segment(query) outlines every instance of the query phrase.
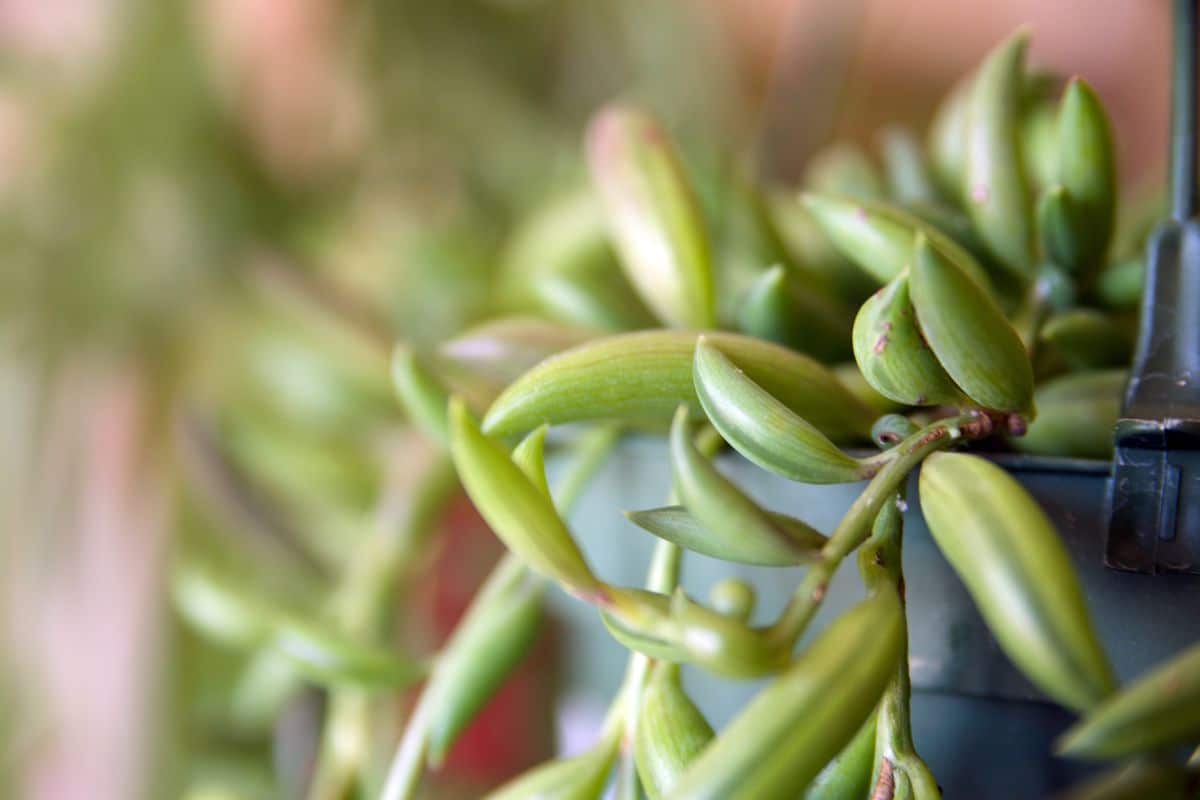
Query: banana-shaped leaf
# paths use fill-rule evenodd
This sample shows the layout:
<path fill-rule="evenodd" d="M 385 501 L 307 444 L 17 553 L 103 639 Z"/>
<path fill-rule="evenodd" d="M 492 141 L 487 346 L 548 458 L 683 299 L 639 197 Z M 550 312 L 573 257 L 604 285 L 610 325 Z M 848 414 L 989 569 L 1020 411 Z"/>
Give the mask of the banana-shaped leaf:
<path fill-rule="evenodd" d="M 657 320 L 625 278 L 614 261 L 602 261 L 576 265 L 570 270 L 548 272 L 538 276 L 533 290 L 541 308 L 547 315 L 564 322 L 607 331 L 637 330 L 657 326 Z"/>
<path fill-rule="evenodd" d="M 1027 100 L 1020 120 L 1018 134 L 1020 142 L 1020 151 L 1032 191 L 1040 191 L 1058 181 L 1059 172 L 1058 109 L 1048 96 L 1031 102 Z"/>
<path fill-rule="evenodd" d="M 774 527 L 784 534 L 795 544 L 782 549 L 773 537 L 765 547 L 740 539 L 730 540 L 707 529 L 688 510 L 680 505 L 625 513 L 627 518 L 637 526 L 664 540 L 672 542 L 688 550 L 726 561 L 771 566 L 794 566 L 809 562 L 818 555 L 827 538 L 800 520 L 778 513 L 766 512 Z"/>
<path fill-rule="evenodd" d="M 812 156 L 807 165 L 802 183 L 809 190 L 822 193 L 839 195 L 864 200 L 878 200 L 885 196 L 884 184 L 878 169 L 858 146 L 843 142 L 836 142 Z"/>
<path fill-rule="evenodd" d="M 889 398 L 905 405 L 936 405 L 961 403 L 962 395 L 927 344 L 918 326 L 915 312 L 909 298 L 909 272 L 904 271 L 864 303 L 855 319 L 853 337 L 855 357 L 862 374 L 875 389 Z"/>
<path fill-rule="evenodd" d="M 375 687 L 394 687 L 417 682 L 427 673 L 424 665 L 400 657 L 389 650 L 360 643 L 310 623 L 290 619 L 279 622 L 269 643 L 271 647 L 280 653 L 306 677 L 322 685 L 349 685 Z"/>
<path fill-rule="evenodd" d="M 534 576 L 511 554 L 499 564 L 480 591 L 439 658 L 422 700 L 430 764 L 438 766 L 461 733 L 519 664 L 536 638 L 540 623 L 544 582 Z"/>
<path fill-rule="evenodd" d="M 1094 369 L 1128 364 L 1132 355 L 1133 342 L 1131 332 L 1104 313 L 1091 309 L 1076 308 L 1056 314 L 1047 319 L 1040 332 L 1040 339 L 1051 347 L 1071 369 Z"/>
<path fill-rule="evenodd" d="M 495 402 L 483 420 L 486 432 L 499 436 L 528 432 L 539 425 L 603 419 L 623 419 L 667 424 L 680 402 L 699 408 L 692 377 L 694 353 L 698 334 L 694 332 L 658 330 L 613 336 L 589 342 L 547 359 L 517 380 Z M 846 390 L 829 371 L 811 359 L 780 346 L 736 334 L 710 333 L 704 334 L 754 381 L 827 435 L 841 441 L 867 437 L 875 413 Z"/>
<path fill-rule="evenodd" d="M 1019 151 L 1019 128 L 1024 58 L 1028 40 L 1027 32 L 1021 31 L 1002 43 L 989 54 L 976 74 L 966 109 L 966 136 L 964 160 L 964 203 L 985 243 L 1000 263 L 1018 277 L 1026 278 L 1032 275 L 1033 266 L 1032 210 L 1028 183 Z"/>
<path fill-rule="evenodd" d="M 804 800 L 863 800 L 871 789 L 871 780 L 874 763 L 876 736 L 876 715 L 872 714 L 842 751 L 816 776 L 804 796 Z"/>
<path fill-rule="evenodd" d="M 1018 482 L 1000 468 L 980 457 L 965 454 L 937 453 L 925 460 L 919 479 L 921 506 L 935 541 L 965 585 L 1004 651 L 1032 682 L 1053 699 L 1075 710 L 1093 708 L 1115 689 L 1112 672 L 1093 627 L 1082 590 L 1070 559 L 1048 518 Z"/>
<path fill-rule="evenodd" d="M 545 438 L 548 431 L 548 426 L 542 425 L 530 432 L 518 445 L 512 452 L 512 460 L 532 483 L 540 489 L 547 497 L 552 497 L 546 475 L 544 457 Z"/>
<path fill-rule="evenodd" d="M 1096 282 L 1096 291 L 1099 298 L 1106 307 L 1118 310 L 1132 310 L 1137 308 L 1141 300 L 1144 285 L 1145 267 L 1144 259 L 1139 256 L 1122 262 L 1113 264 L 1100 273 Z"/>
<path fill-rule="evenodd" d="M 952 200 L 958 201 L 962 196 L 966 143 L 965 136 L 968 101 L 970 97 L 972 75 L 962 79 L 949 91 L 936 110 L 929 129 L 926 146 L 929 153 L 931 169 L 942 191 Z"/>
<path fill-rule="evenodd" d="M 1128 374 L 1123 369 L 1069 374 L 1051 380 L 1039 386 L 1034 396 L 1039 415 L 1024 435 L 1011 441 L 1018 450 L 1035 454 L 1108 460 L 1112 456 L 1114 428 L 1120 413 L 1121 400 Z"/>
<path fill-rule="evenodd" d="M 640 697 L 635 738 L 635 763 L 643 787 L 650 800 L 660 800 L 670 791 L 686 768 L 713 737 L 712 728 L 684 690 L 680 680 L 679 667 L 673 664 L 658 664 Z"/>
<path fill-rule="evenodd" d="M 663 594 L 638 589 L 622 589 L 629 601 L 634 602 L 639 606 L 636 614 L 622 616 L 602 610 L 601 618 L 609 632 L 622 646 L 660 661 L 681 662 L 687 660 L 686 653 L 680 648 L 676 639 L 677 630 L 671 619 L 671 598 Z"/>
<path fill-rule="evenodd" d="M 1102 104 L 1092 88 L 1079 78 L 1073 78 L 1068 85 L 1062 101 L 1058 123 L 1058 157 L 1059 179 L 1077 212 L 1073 218 L 1078 226 L 1077 239 L 1081 244 L 1075 263 L 1063 264 L 1077 273 L 1086 270 L 1094 271 L 1100 267 L 1112 236 L 1115 219 L 1117 184 L 1115 158 L 1110 125 Z"/>
<path fill-rule="evenodd" d="M 805 206 L 820 225 L 838 251 L 876 278 L 880 285 L 891 281 L 911 264 L 914 241 L 917 234 L 924 233 L 939 251 L 983 287 L 990 286 L 986 273 L 970 253 L 950 238 L 922 220 L 902 210 L 885 204 L 806 194 L 802 198 Z"/>
<path fill-rule="evenodd" d="M 787 665 L 788 653 L 777 640 L 768 635 L 768 630 L 752 628 L 740 621 L 692 601 L 679 589 L 671 598 L 670 607 L 672 621 L 676 627 L 673 637 L 686 655 L 686 660 L 725 677 L 740 679 L 752 679 L 775 673 Z"/>
<path fill-rule="evenodd" d="M 901 650 L 904 624 L 899 599 L 893 590 L 884 589 L 833 622 L 782 675 L 756 696 L 691 765 L 669 796 L 681 800 L 787 800 L 799 796 L 826 764 L 854 737 L 870 714 L 895 669 Z"/>
<path fill-rule="evenodd" d="M 545 315 L 564 322 L 613 331 L 653 327 L 655 320 L 626 279 L 611 248 L 601 205 L 589 187 L 584 186 L 552 199 L 524 219 L 506 246 L 503 258 L 505 274 L 503 290 L 510 296 L 512 305 L 532 304 Z"/>
<path fill-rule="evenodd" d="M 411 422 L 423 432 L 444 445 L 448 440 L 447 406 L 449 397 L 447 389 L 428 369 L 408 346 L 402 344 L 397 346 L 393 354 L 392 365 L 393 385 L 403 410 Z"/>
<path fill-rule="evenodd" d="M 791 410 L 759 385 L 732 362 L 705 335 L 696 346 L 694 373 L 695 389 L 705 413 L 722 437 L 747 458 L 766 469 L 794 480 L 817 484 L 852 482 L 867 478 L 866 468 L 855 459 L 845 454 L 817 428 Z"/>
<path fill-rule="evenodd" d="M 738 313 L 738 328 L 746 334 L 777 343 L 808 354 L 823 361 L 832 361 L 845 357 L 849 351 L 850 329 L 847 323 L 848 311 L 841 302 L 821 292 L 809 290 L 792 282 L 782 266 L 776 265 L 761 275 L 751 286 L 742 300 Z"/>
<path fill-rule="evenodd" d="M 243 591 L 232 581 L 223 578 L 210 568 L 204 568 L 194 564 L 183 564 L 174 568 L 171 580 L 171 589 L 175 608 L 191 626 L 211 639 L 231 646 L 250 647 L 261 642 L 269 636 L 277 620 L 270 606 L 250 593 Z"/>
<path fill-rule="evenodd" d="M 986 408 L 1032 415 L 1033 376 L 1031 363 L 1020 338 L 991 296 L 933 247 L 925 237 L 918 235 L 910 282 L 910 295 L 921 330 L 938 361 L 962 391 L 975 402 Z"/>
<path fill-rule="evenodd" d="M 1175 745 L 1194 742 L 1200 735 L 1200 645 L 1192 647 L 1161 665 L 1093 710 L 1062 737 L 1058 748 L 1059 752 L 1072 757 L 1091 759 L 1114 759 L 1158 750 Z"/>
<path fill-rule="evenodd" d="M 909 130 L 903 126 L 893 125 L 884 129 L 880 137 L 880 143 L 891 196 L 904 205 L 916 203 L 935 203 L 939 198 L 919 143 Z"/>
<path fill-rule="evenodd" d="M 1059 796 L 1059 800 L 1157 800 L 1184 800 L 1195 796 L 1188 792 L 1189 772 L 1179 765 L 1163 759 L 1139 761 L 1112 769 Z"/>
<path fill-rule="evenodd" d="M 1056 183 L 1047 187 L 1038 201 L 1036 215 L 1038 232 L 1043 252 L 1052 263 L 1077 274 L 1086 260 L 1085 254 L 1090 246 L 1079 220 L 1080 212 L 1068 192 L 1061 184 Z"/>
<path fill-rule="evenodd" d="M 502 388 L 544 359 L 596 337 L 598 333 L 595 329 L 547 321 L 534 318 L 514 317 L 495 320 L 475 327 L 442 344 L 437 351 L 439 362 L 451 369 L 467 371 L 491 381 Z"/>
<path fill-rule="evenodd" d="M 681 407 L 672 426 L 670 437 L 670 452 L 675 491 L 682 504 L 706 533 L 706 549 L 711 554 L 724 553 L 736 562 L 759 564 L 793 564 L 813 558 L 812 546 L 800 543 L 785 532 L 772 517 L 726 478 L 696 450 L 692 440 L 686 407 Z"/>
<path fill-rule="evenodd" d="M 631 109 L 612 107 L 600 112 L 591 123 L 586 140 L 589 168 L 606 210 L 609 227 L 627 275 L 644 300 L 664 322 L 677 327 L 708 328 L 714 323 L 715 306 L 710 245 L 701 211 L 672 143 L 663 129 L 649 116 Z"/>
<path fill-rule="evenodd" d="M 486 800 L 598 800 L 602 795 L 617 752 L 617 739 L 605 740 L 583 754 L 572 758 L 552 760 L 523 774 L 486 796 Z"/>
<path fill-rule="evenodd" d="M 455 397 L 450 404 L 450 444 L 451 454 L 464 488 L 485 520 L 507 547 L 536 571 L 561 583 L 571 592 L 590 601 L 604 594 L 604 587 L 594 576 L 546 492 L 536 484 L 516 465 L 502 446 L 485 436 L 462 402 Z"/>
<path fill-rule="evenodd" d="M 842 385 L 853 395 L 878 414 L 887 414 L 899 411 L 903 406 L 881 394 L 864 378 L 855 361 L 834 366 L 832 370 Z"/>

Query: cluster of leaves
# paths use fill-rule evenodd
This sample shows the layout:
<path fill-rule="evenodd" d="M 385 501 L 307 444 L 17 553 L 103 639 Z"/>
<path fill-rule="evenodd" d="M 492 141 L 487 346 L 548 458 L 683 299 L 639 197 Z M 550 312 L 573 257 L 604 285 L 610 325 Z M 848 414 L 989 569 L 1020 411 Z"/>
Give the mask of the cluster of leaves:
<path fill-rule="evenodd" d="M 934 539 L 963 582 L 1008 658 L 1049 698 L 1084 716 L 1059 745 L 1072 758 L 1132 760 L 1081 791 L 1089 797 L 1182 796 L 1193 775 L 1160 752 L 1200 737 L 1198 652 L 1191 650 L 1122 691 L 1118 688 L 1066 550 L 1045 513 L 1013 478 L 982 456 L 948 450 L 973 443 L 1067 456 L 1107 455 L 1128 353 L 1129 255 L 1113 242 L 1118 203 L 1109 120 L 1091 87 L 1073 78 L 1055 99 L 1055 80 L 1025 68 L 1026 34 L 1004 41 L 948 98 L 931 127 L 928 156 L 903 132 L 885 137 L 886 183 L 857 150 L 833 150 L 815 164 L 800 200 L 761 192 L 745 180 L 727 189 L 717 237 L 669 135 L 645 113 L 617 106 L 595 116 L 585 142 L 596 198 L 575 197 L 533 221 L 516 239 L 528 290 L 560 323 L 501 320 L 426 353 L 401 346 L 392 364 L 395 388 L 410 417 L 448 448 L 465 491 L 511 553 L 500 570 L 524 569 L 595 608 L 614 638 L 631 651 L 628 673 L 595 746 L 583 755 L 549 763 L 515 780 L 493 797 L 599 797 L 617 761 L 618 797 L 702 797 L 939 797 L 937 781 L 915 752 L 908 719 L 907 636 L 900 565 L 904 486 L 919 465 L 921 504 Z M 659 541 L 644 589 L 613 585 L 592 572 L 563 516 L 572 492 L 550 492 L 541 460 L 550 427 L 598 422 L 592 437 L 667 429 L 674 490 L 666 506 L 628 514 Z M 499 683 L 492 651 L 513 662 L 505 603 L 489 603 L 490 626 L 465 668 L 453 648 L 440 656 L 384 791 L 389 800 L 415 793 L 422 769 L 443 753 L 445 720 L 464 721 L 455 693 L 476 700 Z M 725 444 L 765 470 L 808 484 L 868 482 L 829 536 L 797 519 L 763 508 L 713 466 L 710 458 Z M 808 568 L 777 620 L 752 626 L 753 589 L 738 580 L 717 584 L 707 605 L 678 588 L 679 564 L 685 550 L 737 563 Z M 732 679 L 773 678 L 724 730 L 715 735 L 678 681 L 682 663 Z M 855 551 L 869 597 L 796 652 L 837 568 Z M 596 336 L 577 326 L 633 327 L 647 313 L 667 328 Z M 872 442 L 874 453 L 842 449 Z M 852 354 L 853 371 L 836 363 Z"/>

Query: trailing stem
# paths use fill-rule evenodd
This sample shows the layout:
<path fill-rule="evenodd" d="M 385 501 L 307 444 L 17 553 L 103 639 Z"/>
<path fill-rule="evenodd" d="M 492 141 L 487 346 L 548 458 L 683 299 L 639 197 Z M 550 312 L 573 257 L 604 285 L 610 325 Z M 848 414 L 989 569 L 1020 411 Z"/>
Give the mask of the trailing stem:
<path fill-rule="evenodd" d="M 909 673 L 907 623 L 895 674 L 879 703 L 876 727 L 876 764 L 872 782 L 874 788 L 873 799 L 890 800 L 907 795 L 917 800 L 933 800 L 941 796 L 935 779 L 916 753 L 911 732 L 910 709 L 911 686 Z M 895 502 L 885 503 L 876 517 L 870 538 L 858 553 L 859 568 L 869 592 L 883 586 L 894 587 L 903 602 L 905 594 L 902 567 L 903 491 L 894 495 Z"/>
<path fill-rule="evenodd" d="M 830 582 L 844 558 L 863 543 L 870 533 L 872 523 L 882 506 L 892 499 L 909 474 L 925 457 L 960 440 L 984 438 L 993 431 L 993 421 L 986 414 L 967 414 L 936 421 L 907 438 L 892 450 L 880 455 L 887 457 L 886 462 L 852 505 L 824 546 L 779 619 L 767 632 L 780 647 L 789 650 L 794 646 L 818 610 L 826 594 Z"/>

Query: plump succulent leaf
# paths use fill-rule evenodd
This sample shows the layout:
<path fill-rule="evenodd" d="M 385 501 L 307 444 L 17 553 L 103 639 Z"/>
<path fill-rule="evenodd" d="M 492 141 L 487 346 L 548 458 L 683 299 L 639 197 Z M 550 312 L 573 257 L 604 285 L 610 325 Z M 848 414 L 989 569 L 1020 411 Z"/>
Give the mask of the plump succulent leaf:
<path fill-rule="evenodd" d="M 869 273 L 881 284 L 891 281 L 912 263 L 914 238 L 922 232 L 943 255 L 976 281 L 981 287 L 989 287 L 989 281 L 985 272 L 973 256 L 960 245 L 921 219 L 891 205 L 850 200 L 833 196 L 805 194 L 803 198 L 804 205 L 816 220 L 838 251 Z"/>
<path fill-rule="evenodd" d="M 1101 267 L 1112 237 L 1115 222 L 1117 185 L 1116 164 L 1110 125 L 1102 104 L 1093 89 L 1081 79 L 1073 78 L 1068 85 L 1062 100 L 1058 122 L 1058 178 L 1075 210 L 1072 220 L 1077 227 L 1075 239 L 1079 242 L 1074 262 L 1062 264 L 1077 274 L 1095 272 Z"/>
<path fill-rule="evenodd" d="M 603 741 L 581 755 L 570 758 L 552 760 L 521 775 L 486 796 L 486 800 L 598 800 L 602 795 L 614 762 L 617 750 L 615 738 L 611 741 Z"/>
<path fill-rule="evenodd" d="M 726 561 L 767 566 L 793 566 L 809 562 L 818 554 L 827 538 L 800 520 L 779 513 L 767 512 L 768 517 L 776 529 L 790 539 L 793 544 L 781 547 L 777 539 L 771 537 L 765 545 L 746 540 L 751 537 L 728 537 L 715 534 L 699 522 L 694 515 L 682 506 L 668 506 L 660 508 L 626 512 L 626 516 L 637 526 L 660 538 L 674 543 L 688 550 Z"/>
<path fill-rule="evenodd" d="M 1033 415 L 1033 368 L 1020 338 L 992 297 L 931 245 L 925 237 L 918 235 L 910 280 L 910 295 L 920 329 L 938 361 L 964 394 L 984 408 Z"/>
<path fill-rule="evenodd" d="M 829 483 L 852 482 L 866 478 L 863 465 L 843 452 L 819 430 L 769 393 L 738 367 L 707 337 L 701 337 L 695 351 L 694 368 L 695 389 L 705 413 L 722 437 L 747 458 L 764 468 L 794 480 L 810 483 Z"/>
<path fill-rule="evenodd" d="M 658 664 L 641 695 L 638 707 L 635 740 L 635 762 L 642 786 L 650 800 L 660 800 L 668 794 L 687 767 L 713 738 L 713 729 L 686 693 L 681 683 L 678 666 L 673 664 Z"/>
<path fill-rule="evenodd" d="M 1012 439 L 1012 444 L 1019 450 L 1033 454 L 1108 460 L 1112 457 L 1113 431 L 1120 413 L 1121 399 L 1127 379 L 1126 370 L 1113 370 L 1074 373 L 1052 379 L 1039 386 L 1035 394 L 1038 415 L 1023 437 Z"/>
<path fill-rule="evenodd" d="M 900 653 L 903 634 L 902 612 L 896 592 L 884 589 L 840 617 L 821 634 L 782 675 L 757 695 L 695 760 L 668 797 L 680 800 L 701 800 L 707 798 L 726 800 L 784 800 L 799 795 L 825 766 L 853 738 L 871 712 L 894 671 Z"/>
<path fill-rule="evenodd" d="M 871 781 L 876 746 L 876 715 L 872 714 L 841 752 L 820 771 L 804 795 L 804 800 L 859 800 L 867 796 L 871 788 Z"/>
<path fill-rule="evenodd" d="M 916 315 L 909 297 L 909 277 L 906 269 L 864 303 L 855 319 L 853 338 L 855 357 L 862 374 L 877 391 L 896 402 L 912 406 L 954 404 L 961 402 L 963 396 L 926 342 L 917 323 Z"/>
<path fill-rule="evenodd" d="M 774 342 L 811 355 L 824 362 L 834 361 L 848 356 L 850 339 L 849 310 L 838 300 L 822 292 L 812 290 L 793 281 L 782 266 L 776 265 L 763 273 L 750 287 L 743 298 L 738 311 L 738 328 L 748 335 Z"/>
<path fill-rule="evenodd" d="M 1076 758 L 1097 759 L 1115 759 L 1160 750 L 1171 746 L 1194 742 L 1200 735 L 1200 645 L 1195 645 L 1155 668 L 1090 712 L 1061 738 L 1058 747 L 1060 753 Z"/>
<path fill-rule="evenodd" d="M 645 113 L 628 108 L 610 107 L 597 114 L 588 128 L 587 153 L 592 177 L 604 205 L 609 228 L 628 277 L 648 306 L 667 324 L 678 327 L 705 328 L 714 325 L 715 309 L 711 248 L 703 216 L 675 149 L 666 132 Z"/>
<path fill-rule="evenodd" d="M 711 462 L 700 454 L 692 442 L 687 407 L 681 407 L 673 423 L 670 436 L 670 457 L 675 492 L 681 503 L 706 534 L 703 541 L 710 553 L 738 562 L 761 564 L 794 564 L 812 558 L 813 552 L 811 545 L 802 544 L 784 532 L 771 516 L 718 471 Z"/>
<path fill-rule="evenodd" d="M 1029 34 L 1020 31 L 998 46 L 986 57 L 975 76 L 966 108 L 963 197 L 967 210 L 985 243 L 998 261 L 1018 278 L 1030 277 L 1034 268 L 1032 211 L 1028 180 L 1020 157 L 1019 134 L 1024 60 Z"/>
<path fill-rule="evenodd" d="M 507 547 L 536 571 L 557 581 L 574 593 L 588 597 L 604 592 L 602 586 L 592 573 L 545 490 L 528 477 L 500 444 L 484 435 L 464 404 L 456 398 L 450 403 L 450 450 L 464 488 L 485 520 Z"/>
<path fill-rule="evenodd" d="M 536 638 L 541 623 L 544 582 L 535 577 L 516 557 L 509 555 L 499 564 L 482 588 L 442 651 L 422 699 L 429 762 L 437 767 L 460 735 L 522 660 Z"/>
<path fill-rule="evenodd" d="M 993 634 L 1013 663 L 1048 696 L 1077 711 L 1092 708 L 1109 696 L 1115 688 L 1113 674 L 1095 631 L 1078 578 L 1066 550 L 1046 515 L 1018 482 L 998 466 L 977 456 L 955 453 L 936 453 L 925 460 L 919 480 L 921 505 L 934 540 L 966 586 Z"/>
<path fill-rule="evenodd" d="M 700 409 L 693 383 L 693 359 L 698 333 L 687 331 L 658 330 L 619 335 L 591 341 L 547 359 L 521 377 L 496 400 L 484 418 L 484 428 L 489 434 L 501 436 L 524 433 L 540 425 L 604 419 L 631 420 L 666 425 L 680 403 Z M 770 343 L 735 334 L 715 332 L 704 334 L 753 380 L 810 423 L 835 440 L 862 440 L 868 435 L 875 412 L 851 394 L 828 370 L 808 357 Z"/>

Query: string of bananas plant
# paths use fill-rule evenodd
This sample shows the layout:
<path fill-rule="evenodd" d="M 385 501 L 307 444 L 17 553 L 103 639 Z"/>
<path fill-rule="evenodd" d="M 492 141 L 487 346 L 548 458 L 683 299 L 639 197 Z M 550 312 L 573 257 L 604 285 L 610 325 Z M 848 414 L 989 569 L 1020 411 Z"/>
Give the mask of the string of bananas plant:
<path fill-rule="evenodd" d="M 1171 748 L 1200 742 L 1200 651 L 1191 650 L 1128 687 L 1118 687 L 1066 551 L 1046 514 L 1011 476 L 972 447 L 1077 457 L 1106 457 L 1129 355 L 1143 225 L 1129 212 L 1118 226 L 1116 173 L 1109 121 L 1094 91 L 1078 77 L 1065 83 L 1025 65 L 1026 32 L 1017 32 L 953 89 L 934 118 L 925 148 L 908 132 L 892 128 L 881 137 L 882 173 L 863 151 L 840 144 L 813 160 L 800 196 L 695 169 L 652 116 L 624 105 L 601 110 L 589 125 L 585 149 L 593 187 L 550 202 L 515 233 L 508 251 L 513 306 L 538 313 L 492 321 L 432 348 L 398 345 L 390 369 L 403 411 L 445 451 L 422 497 L 446 492 L 449 467 L 507 551 L 445 647 L 428 659 L 404 658 L 274 613 L 244 635 L 268 657 L 341 688 L 352 720 L 368 700 L 361 687 L 423 684 L 379 793 L 386 800 L 412 797 L 529 648 L 548 586 L 591 606 L 614 639 L 630 651 L 626 673 L 593 746 L 581 755 L 547 762 L 497 790 L 491 798 L 599 798 L 612 783 L 618 798 L 937 798 L 941 789 L 915 748 L 909 721 L 908 639 L 901 557 L 906 486 L 918 467 L 920 504 L 935 541 L 966 587 L 1006 655 L 1044 695 L 1081 716 L 1059 745 L 1066 756 L 1115 762 L 1112 771 L 1078 790 L 1078 797 L 1184 797 L 1198 770 L 1170 757 Z M 673 489 L 658 508 L 625 510 L 630 521 L 658 540 L 642 587 L 614 585 L 595 572 L 577 544 L 568 513 L 590 476 L 623 435 L 666 435 Z M 763 507 L 713 465 L 725 446 L 769 472 L 806 484 L 866 483 L 844 518 L 829 532 Z M 787 605 L 770 624 L 752 625 L 755 589 L 741 580 L 724 579 L 703 602 L 679 588 L 680 567 L 688 551 L 739 564 L 806 567 Z M 684 690 L 679 671 L 686 664 L 732 680 L 769 679 L 767 685 L 723 730 L 715 732 Z M 854 555 L 868 596 L 798 648 L 840 567 Z M 208 582 L 183 582 L 191 609 L 243 618 Z M 544 465 L 547 446 L 569 451 L 572 466 L 552 489 Z M 388 559 L 407 559 L 412 540 L 381 538 Z M 423 529 L 420 503 L 403 530 Z"/>
<path fill-rule="evenodd" d="M 911 136 L 894 130 L 884 138 L 885 181 L 860 152 L 843 149 L 818 160 L 800 199 L 767 199 L 749 184 L 738 187 L 770 266 L 735 293 L 680 157 L 664 130 L 639 110 L 613 106 L 593 118 L 586 148 L 601 220 L 630 287 L 664 327 L 573 342 L 573 330 L 496 324 L 453 349 L 510 355 L 535 328 L 548 355 L 483 402 L 407 349 L 397 351 L 394 378 L 405 408 L 447 445 L 465 490 L 510 552 L 492 582 L 549 582 L 595 609 L 614 638 L 631 651 L 627 676 L 595 746 L 583 755 L 549 763 L 511 782 L 493 797 L 599 797 L 617 761 L 618 796 L 662 798 L 939 798 L 939 785 L 914 748 L 909 721 L 909 681 L 900 551 L 906 478 L 920 465 L 919 499 L 931 531 L 1010 660 L 1048 697 L 1083 716 L 1059 745 L 1067 756 L 1130 761 L 1081 791 L 1089 797 L 1181 796 L 1191 774 L 1159 753 L 1200 738 L 1200 676 L 1194 651 L 1120 692 L 1064 547 L 1038 504 L 1000 466 L 962 449 L 997 438 L 1028 452 L 1078 456 L 1105 455 L 1131 343 L 1116 271 L 1129 270 L 1115 246 L 1116 176 L 1109 121 L 1093 89 L 1074 78 L 1056 98 L 1056 80 L 1025 67 L 1026 33 L 1020 32 L 996 48 L 949 96 L 931 127 L 927 160 Z M 673 492 L 661 508 L 629 511 L 629 520 L 660 540 L 643 589 L 612 585 L 591 570 L 547 486 L 541 457 L 548 428 L 577 423 L 600 425 L 600 431 L 667 429 Z M 388 800 L 411 795 L 426 764 L 436 764 L 468 715 L 511 663 L 521 590 L 506 602 L 489 583 L 463 630 L 439 658 L 384 790 Z M 845 516 L 828 534 L 758 504 L 714 467 L 710 457 L 725 444 L 764 470 L 809 484 L 868 482 Z M 677 587 L 681 558 L 689 550 L 734 563 L 808 567 L 786 608 L 770 625 L 749 625 L 755 592 L 739 580 L 718 584 L 706 605 Z M 725 729 L 715 734 L 679 682 L 683 663 L 735 680 L 771 676 L 771 681 Z M 869 596 L 796 652 L 836 570 L 855 552 Z M 788 254 L 779 216 L 805 216 L 837 254 L 834 267 L 876 287 L 864 300 L 855 282 L 815 270 Z M 852 353 L 862 380 L 821 363 Z M 874 453 L 843 449 L 874 441 Z M 544 276 L 569 260 L 538 265 Z"/>

